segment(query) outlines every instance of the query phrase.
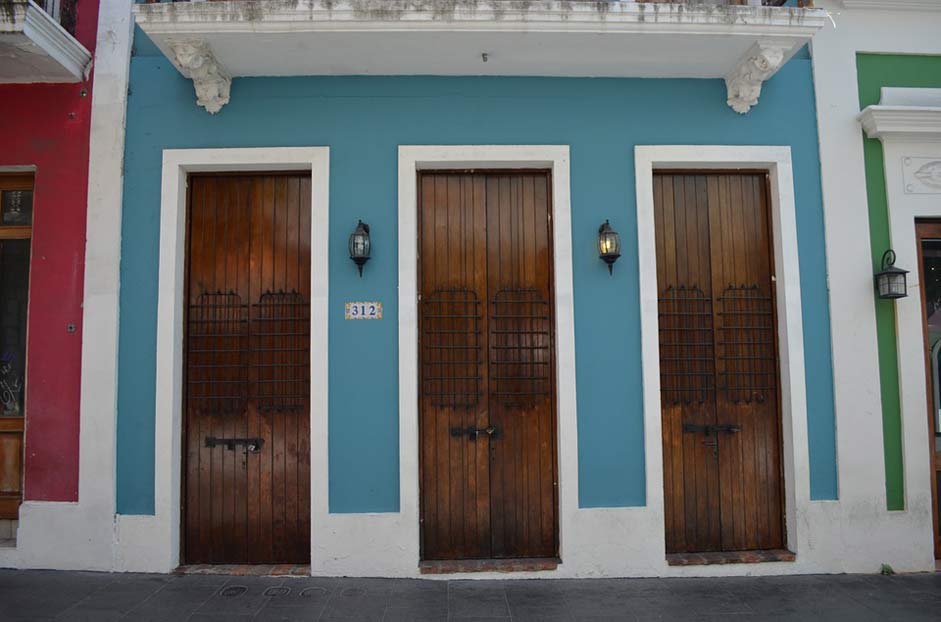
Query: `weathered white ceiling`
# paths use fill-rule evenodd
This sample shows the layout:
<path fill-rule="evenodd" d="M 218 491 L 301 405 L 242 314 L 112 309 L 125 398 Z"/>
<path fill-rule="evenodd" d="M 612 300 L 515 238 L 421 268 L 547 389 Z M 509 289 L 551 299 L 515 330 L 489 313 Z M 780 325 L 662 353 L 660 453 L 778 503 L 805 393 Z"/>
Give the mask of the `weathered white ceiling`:
<path fill-rule="evenodd" d="M 36 5 L 25 0 L 11 0 L 0 11 L 0 83 L 78 82 L 85 78 L 91 59 L 91 54 L 50 16 Z"/>

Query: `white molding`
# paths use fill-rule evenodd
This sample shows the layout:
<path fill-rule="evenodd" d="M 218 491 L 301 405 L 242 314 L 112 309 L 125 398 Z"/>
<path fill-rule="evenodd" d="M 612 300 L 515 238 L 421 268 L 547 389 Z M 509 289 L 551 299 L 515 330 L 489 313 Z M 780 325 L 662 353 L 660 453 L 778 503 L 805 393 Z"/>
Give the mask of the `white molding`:
<path fill-rule="evenodd" d="M 35 4 L 32 0 L 20 0 L 11 2 L 9 7 L 0 13 L 0 33 L 4 38 L 12 36 L 11 41 L 15 46 L 18 34 L 27 39 L 22 43 L 31 43 L 40 49 L 60 66 L 64 73 L 52 76 L 43 74 L 18 78 L 13 82 L 79 82 L 88 78 L 91 66 L 92 56 L 90 52 L 58 23 L 55 18 Z"/>
<path fill-rule="evenodd" d="M 833 13 L 837 28 L 826 28 L 813 39 L 813 62 L 826 242 L 826 263 L 830 304 L 839 490 L 839 500 L 828 504 L 814 503 L 811 519 L 818 546 L 832 556 L 836 572 L 860 573 L 875 572 L 881 563 L 888 563 L 898 572 L 921 572 L 934 570 L 933 547 L 921 535 L 932 527 L 930 504 L 901 511 L 887 511 L 882 403 L 872 262 L 864 149 L 865 134 L 856 118 L 860 114 L 858 54 L 941 55 L 938 12 L 896 10 L 892 0 L 881 3 L 882 10 L 848 10 L 837 0 L 817 0 L 816 5 Z M 928 493 L 912 488 L 906 481 L 906 495 Z M 904 444 L 906 469 L 911 468 L 909 448 Z M 915 449 L 928 446 L 924 437 Z"/>
<path fill-rule="evenodd" d="M 78 81 L 86 79 L 90 73 L 92 56 L 90 52 L 61 26 L 55 19 L 30 0 L 22 32 L 57 61 Z"/>
<path fill-rule="evenodd" d="M 565 572 L 566 561 L 575 554 L 573 534 L 578 505 L 577 434 L 574 312 L 572 261 L 571 207 L 568 146 L 400 146 L 398 161 L 398 194 L 399 352 L 400 510 L 395 530 L 383 533 L 391 541 L 381 551 L 360 545 L 355 552 L 357 565 L 337 565 L 324 571 L 384 574 L 419 575 L 419 532 L 418 389 L 416 381 L 418 377 L 417 240 L 417 171 L 428 168 L 443 169 L 487 168 L 496 169 L 547 168 L 552 174 L 553 260 L 554 264 L 557 362 L 557 407 L 558 425 L 560 564 L 558 575 Z"/>
<path fill-rule="evenodd" d="M 641 350 L 643 369 L 644 422 L 648 477 L 648 500 L 663 520 L 662 414 L 660 396 L 657 262 L 654 211 L 653 174 L 655 170 L 692 168 L 697 169 L 760 168 L 769 172 L 773 234 L 774 269 L 776 278 L 782 414 L 787 546 L 801 558 L 812 554 L 811 533 L 798 517 L 805 516 L 810 502 L 806 395 L 802 314 L 794 190 L 790 148 L 778 146 L 636 146 L 635 151 L 641 332 Z"/>
<path fill-rule="evenodd" d="M 905 138 L 931 140 L 941 140 L 941 107 L 888 106 L 878 105 L 872 105 L 863 110 L 857 118 L 865 131 L 870 138 L 883 140 L 887 138 Z"/>
<path fill-rule="evenodd" d="M 906 193 L 903 169 L 904 158 L 917 157 L 941 161 L 941 142 L 921 140 L 916 135 L 885 135 L 882 139 L 891 248 L 896 252 L 898 266 L 911 271 L 908 277 L 908 296 L 895 301 L 899 391 L 900 403 L 905 510 L 900 513 L 913 523 L 909 528 L 909 536 L 929 564 L 933 554 L 933 536 L 931 483 L 933 454 L 929 451 L 929 434 L 927 404 L 929 396 L 926 381 L 923 313 L 915 222 L 919 218 L 941 218 L 941 203 L 936 195 Z M 881 252 L 886 249 L 873 249 Z"/>
<path fill-rule="evenodd" d="M 936 0 L 842 0 L 843 7 L 850 9 L 860 9 L 884 11 L 941 11 L 941 4 Z"/>
<path fill-rule="evenodd" d="M 157 314 L 155 433 L 155 516 L 118 516 L 119 549 L 125 570 L 167 572 L 178 566 L 180 549 L 180 498 L 181 472 L 183 330 L 186 202 L 187 174 L 195 172 L 310 170 L 312 175 L 311 220 L 311 342 L 319 346 L 311 349 L 311 525 L 313 542 L 327 536 L 321 532 L 327 510 L 328 463 L 327 426 L 328 396 L 328 291 L 329 147 L 288 147 L 280 148 L 164 149 L 161 193 L 159 266 Z"/>

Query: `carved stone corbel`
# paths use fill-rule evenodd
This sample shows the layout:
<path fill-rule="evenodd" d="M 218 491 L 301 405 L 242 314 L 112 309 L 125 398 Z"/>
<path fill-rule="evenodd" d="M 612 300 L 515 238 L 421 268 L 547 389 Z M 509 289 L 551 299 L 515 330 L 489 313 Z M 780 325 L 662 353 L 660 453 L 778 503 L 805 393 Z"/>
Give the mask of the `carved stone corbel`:
<path fill-rule="evenodd" d="M 781 44 L 770 42 L 757 42 L 726 78 L 728 96 L 727 103 L 732 109 L 741 114 L 748 113 L 752 106 L 756 105 L 760 96 L 763 82 L 772 77 L 783 64 L 785 55 L 791 48 L 791 44 Z"/>
<path fill-rule="evenodd" d="M 194 85 L 197 99 L 197 104 L 205 108 L 211 115 L 217 113 L 230 99 L 231 78 L 223 67 L 218 63 L 209 46 L 205 42 L 197 41 L 171 43 L 172 50 L 176 65 L 184 77 L 191 79 Z"/>

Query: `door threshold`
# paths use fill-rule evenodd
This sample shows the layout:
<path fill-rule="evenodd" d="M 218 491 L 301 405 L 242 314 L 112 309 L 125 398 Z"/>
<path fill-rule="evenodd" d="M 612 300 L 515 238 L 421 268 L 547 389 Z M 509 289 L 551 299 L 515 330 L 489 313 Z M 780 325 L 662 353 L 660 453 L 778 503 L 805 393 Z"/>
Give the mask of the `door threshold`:
<path fill-rule="evenodd" d="M 311 575 L 310 565 L 284 564 L 194 564 L 179 566 L 173 574 L 192 575 L 217 575 L 240 576 L 298 576 L 307 577 Z"/>
<path fill-rule="evenodd" d="M 561 561 L 557 558 L 518 558 L 514 559 L 479 559 L 457 560 L 428 560 L 420 562 L 420 574 L 452 574 L 463 573 L 496 572 L 506 573 L 513 572 L 538 572 L 555 570 Z"/>
<path fill-rule="evenodd" d="M 759 563 L 784 562 L 795 562 L 796 554 L 783 548 L 774 550 L 751 550 L 727 552 L 681 553 L 667 554 L 666 558 L 669 566 L 686 566 Z"/>

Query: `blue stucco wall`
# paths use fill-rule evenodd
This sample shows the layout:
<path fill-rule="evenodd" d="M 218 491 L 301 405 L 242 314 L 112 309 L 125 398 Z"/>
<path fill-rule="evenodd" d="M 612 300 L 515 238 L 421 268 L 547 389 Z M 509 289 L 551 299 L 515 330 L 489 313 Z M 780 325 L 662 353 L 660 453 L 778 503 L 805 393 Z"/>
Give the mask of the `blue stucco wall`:
<path fill-rule="evenodd" d="M 121 514 L 153 513 L 155 351 L 161 149 L 179 148 L 326 145 L 331 147 L 330 262 L 330 280 L 329 407 L 329 506 L 332 512 L 398 511 L 397 148 L 399 144 L 566 144 L 571 146 L 580 506 L 585 507 L 637 506 L 646 503 L 642 404 L 633 153 L 635 144 L 739 144 L 790 145 L 793 151 L 804 312 L 812 497 L 834 499 L 837 491 L 829 319 L 815 114 L 810 61 L 804 55 L 792 61 L 767 84 L 760 104 L 747 116 L 739 116 L 726 106 L 724 84 L 718 80 L 687 80 L 405 77 L 332 77 L 238 79 L 233 82 L 231 103 L 213 117 L 195 105 L 193 89 L 138 31 L 128 108 L 121 276 L 117 502 Z M 361 280 L 347 256 L 346 239 L 359 217 L 372 224 L 374 255 Z M 607 218 L 623 234 L 624 253 L 611 278 L 596 253 L 597 226 Z M 344 300 L 383 300 L 386 319 L 369 323 L 343 321 Z"/>

